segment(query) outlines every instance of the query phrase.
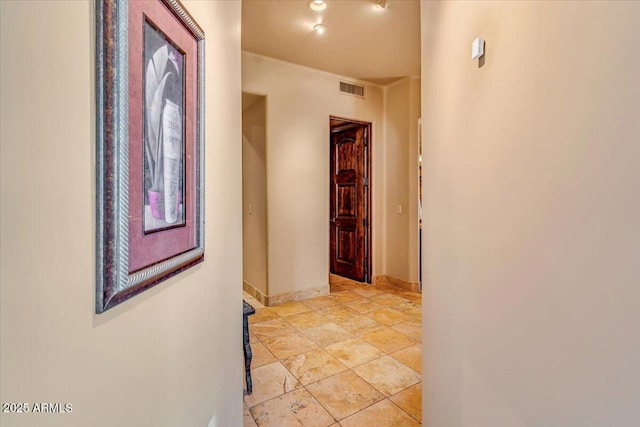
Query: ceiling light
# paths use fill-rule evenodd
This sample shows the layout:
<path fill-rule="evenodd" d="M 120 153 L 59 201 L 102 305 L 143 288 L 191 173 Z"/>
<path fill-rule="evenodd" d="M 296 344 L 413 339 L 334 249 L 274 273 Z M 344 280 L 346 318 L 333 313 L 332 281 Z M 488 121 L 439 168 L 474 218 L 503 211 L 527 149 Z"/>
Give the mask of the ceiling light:
<path fill-rule="evenodd" d="M 390 5 L 390 0 L 374 0 L 376 8 L 381 9 L 388 9 Z"/>
<path fill-rule="evenodd" d="M 324 11 L 327 7 L 327 3 L 323 0 L 314 0 L 309 3 L 309 7 L 313 10 L 317 12 Z"/>
<path fill-rule="evenodd" d="M 323 24 L 318 24 L 314 26 L 314 31 L 319 34 L 323 34 L 327 29 L 327 26 Z"/>

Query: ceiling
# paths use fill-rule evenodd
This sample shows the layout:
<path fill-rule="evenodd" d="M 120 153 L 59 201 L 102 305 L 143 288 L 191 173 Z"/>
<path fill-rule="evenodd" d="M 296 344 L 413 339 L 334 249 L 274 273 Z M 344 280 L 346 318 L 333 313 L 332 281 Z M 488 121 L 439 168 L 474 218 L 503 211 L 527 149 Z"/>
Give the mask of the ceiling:
<path fill-rule="evenodd" d="M 242 50 L 350 77 L 384 85 L 406 76 L 420 75 L 420 8 L 418 0 L 391 0 L 389 9 L 376 9 L 373 0 L 326 0 L 328 7 L 322 12 L 314 12 L 308 6 L 310 0 L 242 0 Z M 329 28 L 321 35 L 314 32 L 313 26 L 322 22 Z"/>

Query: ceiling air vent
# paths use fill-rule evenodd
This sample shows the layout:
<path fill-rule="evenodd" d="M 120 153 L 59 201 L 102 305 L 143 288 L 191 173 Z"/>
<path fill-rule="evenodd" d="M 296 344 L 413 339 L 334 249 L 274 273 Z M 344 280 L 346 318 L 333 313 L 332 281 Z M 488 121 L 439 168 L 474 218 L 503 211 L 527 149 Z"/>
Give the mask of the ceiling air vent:
<path fill-rule="evenodd" d="M 346 82 L 340 81 L 340 91 L 344 93 L 362 98 L 366 97 L 365 96 L 365 87 Z"/>

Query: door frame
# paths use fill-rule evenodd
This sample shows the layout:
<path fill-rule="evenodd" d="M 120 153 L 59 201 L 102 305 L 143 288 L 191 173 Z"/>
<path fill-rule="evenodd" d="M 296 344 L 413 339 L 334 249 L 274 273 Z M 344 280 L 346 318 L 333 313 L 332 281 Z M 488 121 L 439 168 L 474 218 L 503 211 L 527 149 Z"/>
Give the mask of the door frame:
<path fill-rule="evenodd" d="M 372 214 L 372 189 L 371 158 L 373 137 L 372 130 L 372 122 L 365 121 L 347 118 L 334 115 L 329 115 L 329 144 L 332 144 L 332 134 L 356 126 L 365 126 L 364 168 L 366 175 L 366 179 L 364 189 L 365 193 L 364 202 L 366 203 L 365 210 L 365 225 L 366 229 L 365 234 L 365 273 L 364 282 L 372 284 Z M 331 258 L 332 254 L 329 253 L 329 270 L 331 273 Z M 328 220 L 331 221 L 331 213 L 329 210 L 328 215 Z M 342 125 L 334 122 L 344 122 Z M 329 244 L 329 251 L 331 252 L 331 248 Z M 329 208 L 331 204 L 329 199 Z M 328 161 L 331 162 L 331 157 Z M 329 164 L 329 170 L 331 169 Z"/>

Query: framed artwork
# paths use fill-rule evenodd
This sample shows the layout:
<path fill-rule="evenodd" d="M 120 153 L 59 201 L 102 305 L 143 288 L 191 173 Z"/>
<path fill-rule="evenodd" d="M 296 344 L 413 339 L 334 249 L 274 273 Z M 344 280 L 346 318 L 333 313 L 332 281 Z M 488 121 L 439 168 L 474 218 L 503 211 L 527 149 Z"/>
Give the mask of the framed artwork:
<path fill-rule="evenodd" d="M 97 219 L 96 312 L 100 313 L 178 273 L 204 260 L 204 33 L 178 0 L 125 1 L 115 0 L 97 0 L 96 5 L 96 113 Z"/>

